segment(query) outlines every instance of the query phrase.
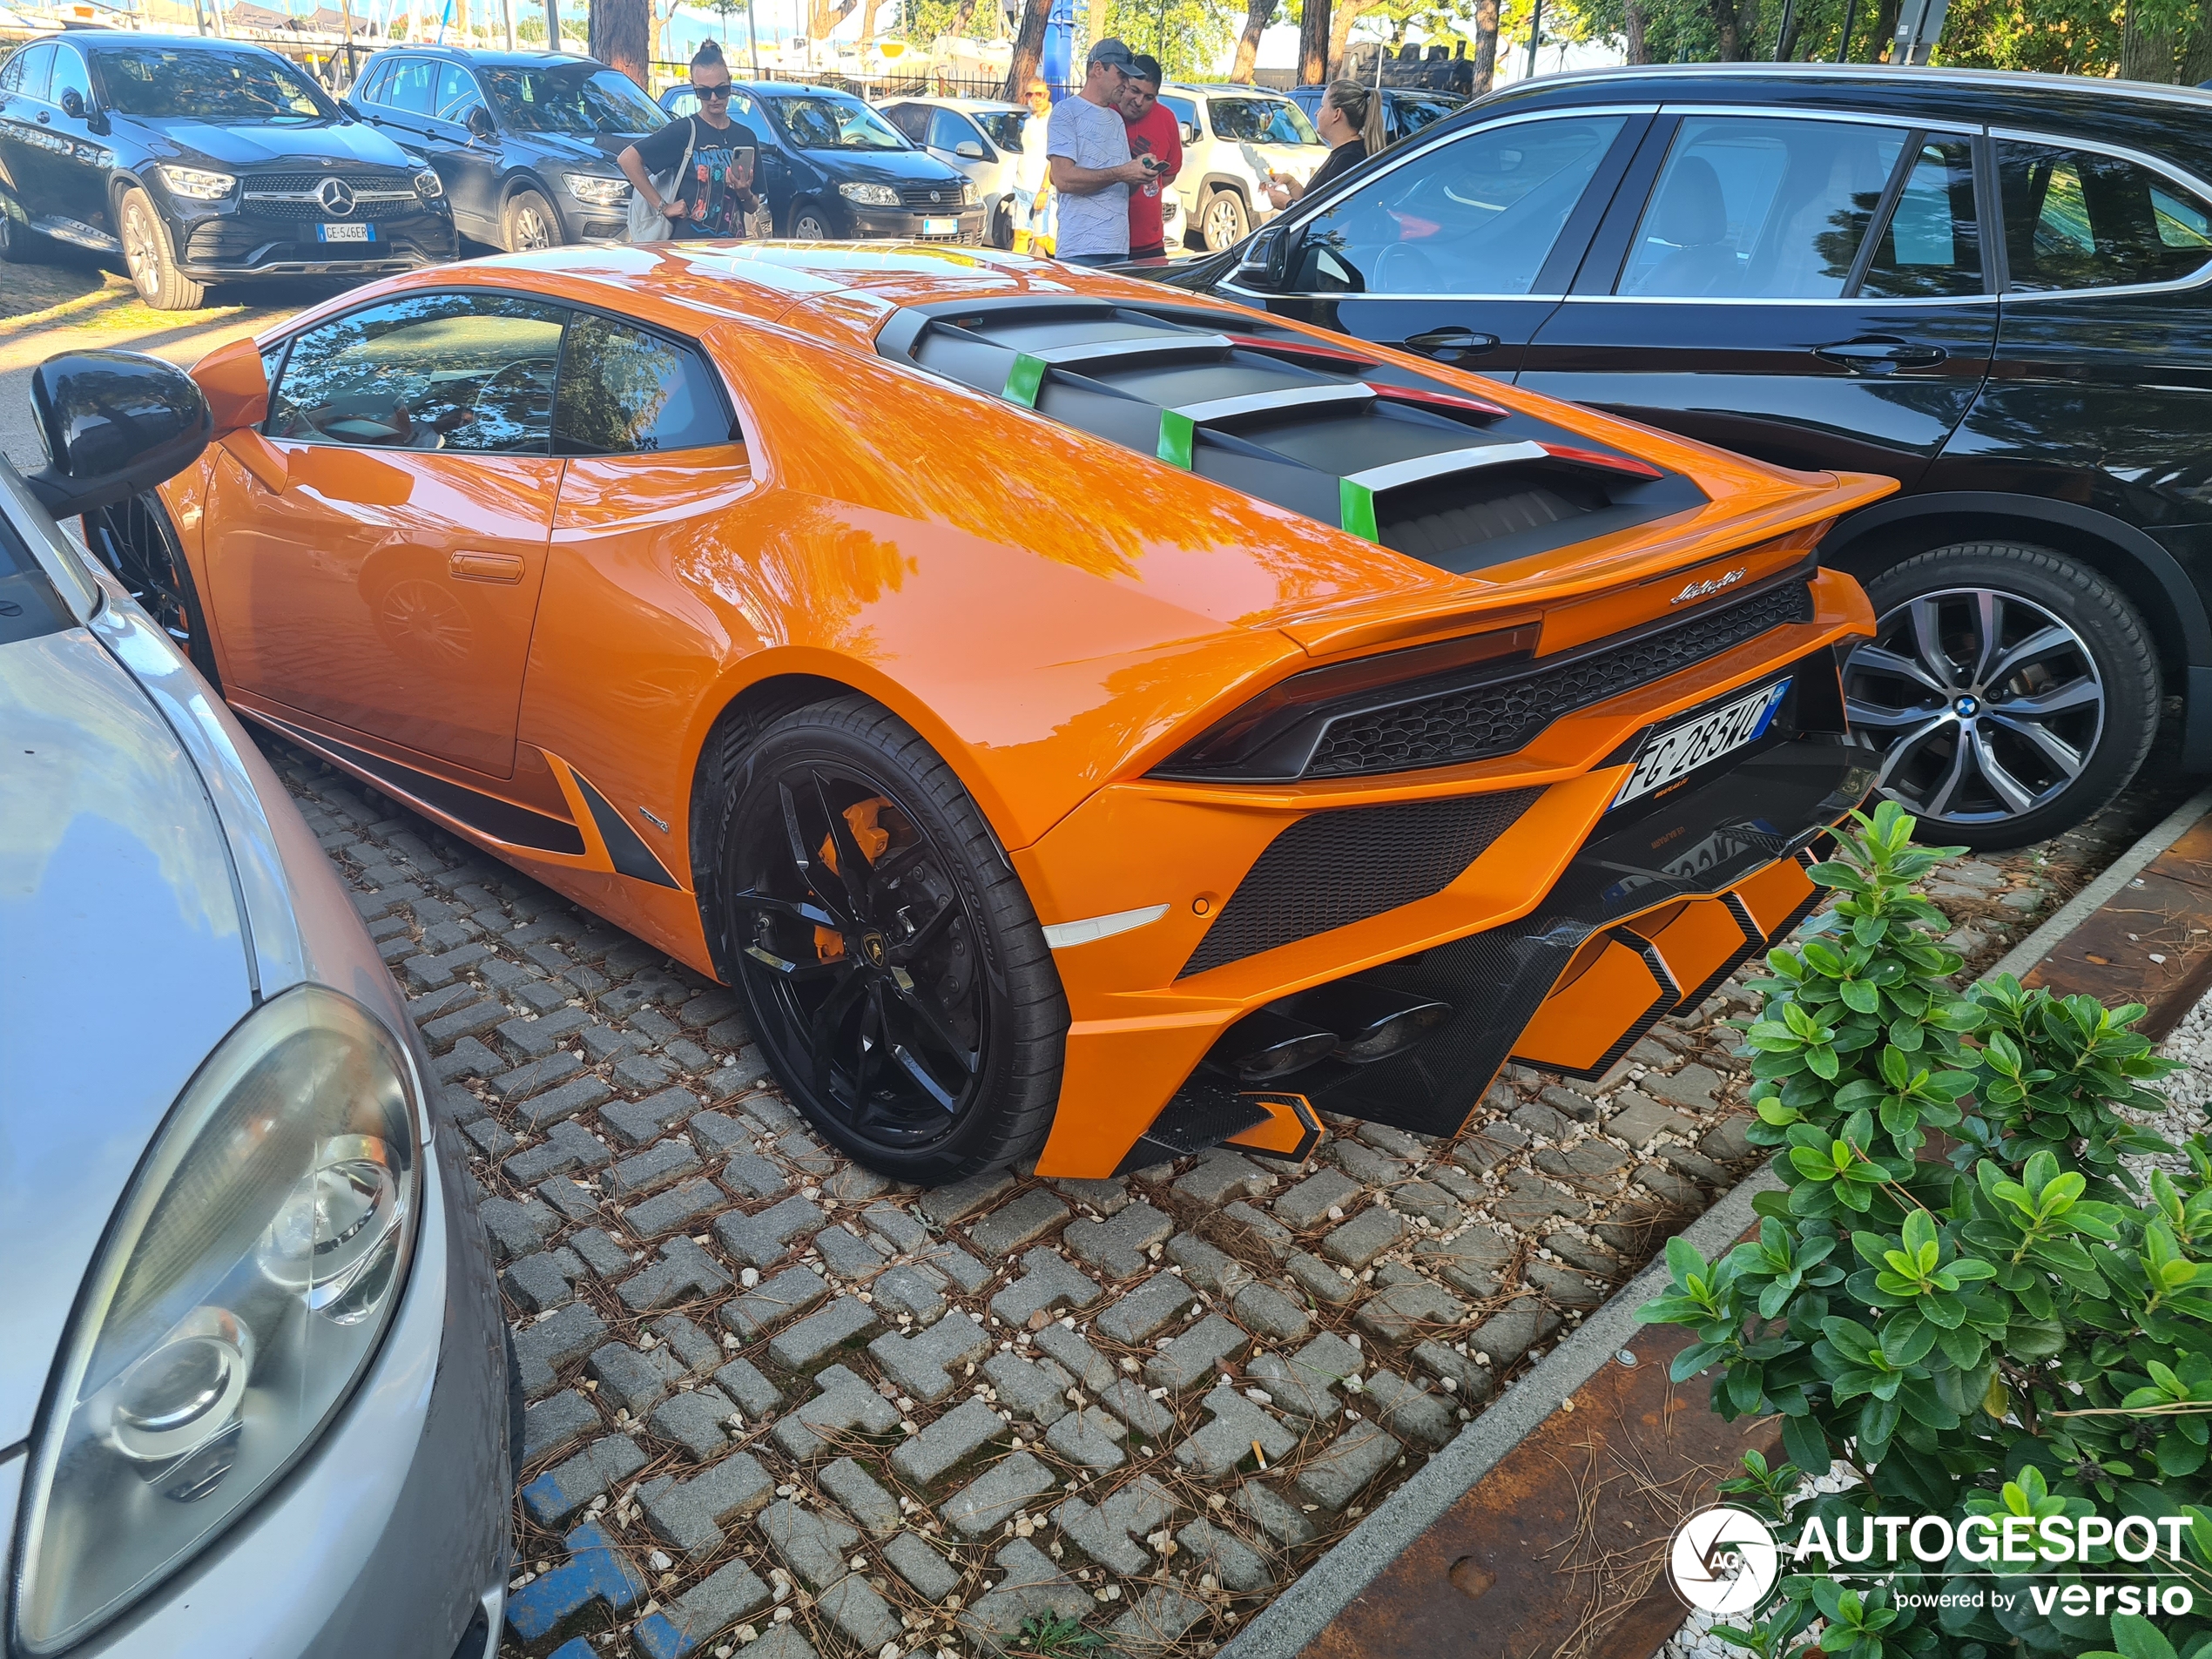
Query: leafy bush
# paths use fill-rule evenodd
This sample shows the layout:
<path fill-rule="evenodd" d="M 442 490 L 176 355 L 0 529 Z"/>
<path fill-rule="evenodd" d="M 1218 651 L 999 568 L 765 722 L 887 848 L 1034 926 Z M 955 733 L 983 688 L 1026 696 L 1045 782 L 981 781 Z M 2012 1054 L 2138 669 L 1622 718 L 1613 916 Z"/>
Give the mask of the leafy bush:
<path fill-rule="evenodd" d="M 1857 1541 L 1871 1516 L 2183 1516 L 2182 1562 L 2196 1611 L 2150 1622 L 2118 1612 L 2074 1614 L 2024 1590 L 2124 1581 L 2096 1575 L 2134 1571 L 2106 1544 L 2071 1564 L 1905 1561 L 1885 1582 L 1801 1572 L 1783 1580 L 1783 1600 L 1753 1627 L 1723 1633 L 1766 1659 L 1797 1650 L 1817 1623 L 1819 1653 L 1866 1659 L 1904 1655 L 1975 1659 L 2113 1650 L 2134 1659 L 2212 1659 L 2212 1477 L 2207 1468 L 2212 1365 L 2212 1150 L 2193 1139 L 2186 1179 L 2154 1172 L 2144 1192 L 2121 1157 L 2175 1150 L 2116 1111 L 2167 1104 L 2144 1085 L 2175 1069 L 2130 1028 L 2145 1010 L 2026 990 L 2009 976 L 1956 992 L 1961 957 L 1935 941 L 1948 922 L 1912 884 L 1959 849 L 1913 846 L 1912 818 L 1890 803 L 1837 832 L 1837 855 L 1811 873 L 1839 899 L 1801 943 L 1770 953 L 1762 1016 L 1748 1024 L 1759 1144 L 1771 1147 L 1784 1190 L 1758 1195 L 1759 1235 L 1711 1263 L 1679 1238 L 1668 1247 L 1672 1288 L 1641 1312 L 1643 1321 L 1693 1326 L 1696 1340 L 1675 1362 L 1676 1381 L 1720 1366 L 1711 1399 L 1718 1414 L 1780 1413 L 1787 1465 L 1751 1458 L 1723 1493 L 1770 1519 L 1787 1547 L 1813 1518 Z M 1946 1591 L 2010 1595 L 2010 1606 L 1912 1604 Z M 1838 1461 L 1851 1473 L 1845 1490 L 1815 1494 L 1803 1482 Z"/>

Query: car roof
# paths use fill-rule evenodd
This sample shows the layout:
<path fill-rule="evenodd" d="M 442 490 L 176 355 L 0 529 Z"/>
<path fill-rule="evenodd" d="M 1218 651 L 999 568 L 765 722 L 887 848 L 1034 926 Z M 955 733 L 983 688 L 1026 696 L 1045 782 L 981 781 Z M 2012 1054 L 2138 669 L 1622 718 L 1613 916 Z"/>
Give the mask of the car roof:
<path fill-rule="evenodd" d="M 969 98 L 916 94 L 900 94 L 882 99 L 879 108 L 898 104 L 917 104 L 946 108 L 967 113 L 1026 112 L 1026 106 L 1005 100 Z"/>
<path fill-rule="evenodd" d="M 404 55 L 434 57 L 478 65 L 516 64 L 524 66 L 553 67 L 587 65 L 597 68 L 609 67 L 601 61 L 586 55 L 484 49 L 431 44 L 408 44 L 404 43 L 379 49 L 376 57 Z"/>
<path fill-rule="evenodd" d="M 62 36 L 49 35 L 39 38 L 46 39 L 68 38 L 88 46 L 119 44 L 170 48 L 186 48 L 207 50 L 245 50 L 263 51 L 273 57 L 283 57 L 259 42 L 105 29 L 96 29 L 73 32 Z M 26 44 L 39 44 L 39 39 L 33 39 Z"/>
<path fill-rule="evenodd" d="M 1274 89 L 1244 84 L 1222 82 L 1216 83 L 1202 82 L 1184 83 L 1173 82 L 1162 85 L 1162 92 L 1175 91 L 1247 95 L 1289 101 L 1287 93 Z"/>

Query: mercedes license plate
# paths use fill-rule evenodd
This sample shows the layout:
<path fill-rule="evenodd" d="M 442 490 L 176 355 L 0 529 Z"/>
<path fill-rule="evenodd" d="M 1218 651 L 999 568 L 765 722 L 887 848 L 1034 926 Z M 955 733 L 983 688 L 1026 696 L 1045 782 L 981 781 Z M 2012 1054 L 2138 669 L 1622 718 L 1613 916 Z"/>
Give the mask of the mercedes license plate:
<path fill-rule="evenodd" d="M 368 223 L 326 223 L 319 225 L 319 240 L 325 243 L 354 242 L 370 242 L 374 240 L 374 226 Z"/>
<path fill-rule="evenodd" d="M 926 236 L 947 236 L 958 234 L 960 222 L 955 219 L 930 218 L 923 219 L 921 233 Z"/>
<path fill-rule="evenodd" d="M 1764 734 L 1792 681 L 1787 678 L 1743 695 L 1719 708 L 1654 735 L 1646 744 L 1611 806 L 1616 807 L 1668 786 L 1706 763 L 1752 743 Z"/>

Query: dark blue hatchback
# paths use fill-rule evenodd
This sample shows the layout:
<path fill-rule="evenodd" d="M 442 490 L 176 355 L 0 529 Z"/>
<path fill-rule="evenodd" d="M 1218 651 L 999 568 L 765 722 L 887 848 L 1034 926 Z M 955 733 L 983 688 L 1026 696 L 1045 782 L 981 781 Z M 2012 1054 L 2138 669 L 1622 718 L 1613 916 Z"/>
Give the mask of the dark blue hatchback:
<path fill-rule="evenodd" d="M 431 165 L 442 179 L 456 226 L 467 237 L 512 251 L 626 234 L 629 186 L 613 160 L 623 149 L 667 122 L 667 117 L 629 78 L 588 57 L 423 46 L 388 49 L 364 65 L 350 101 L 362 118 Z"/>

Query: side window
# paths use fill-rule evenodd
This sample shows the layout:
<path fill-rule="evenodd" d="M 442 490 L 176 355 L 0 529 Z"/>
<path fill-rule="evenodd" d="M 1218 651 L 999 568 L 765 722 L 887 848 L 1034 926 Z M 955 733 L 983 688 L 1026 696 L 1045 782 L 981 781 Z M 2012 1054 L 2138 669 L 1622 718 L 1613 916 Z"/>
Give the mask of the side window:
<path fill-rule="evenodd" d="M 1863 298 L 1934 298 L 1981 293 L 1983 286 L 1971 142 L 1964 138 L 1927 139 L 1921 142 L 1888 223 L 1874 247 L 1858 292 Z"/>
<path fill-rule="evenodd" d="M 1157 102 L 1170 109 L 1172 116 L 1190 133 L 1184 141 L 1191 143 L 1198 134 L 1197 105 L 1195 100 L 1182 97 L 1162 96 Z"/>
<path fill-rule="evenodd" d="M 10 70 L 20 64 L 19 80 L 10 90 L 31 98 L 44 100 L 46 96 L 51 64 L 56 49 L 51 43 L 40 43 L 23 49 L 10 63 Z"/>
<path fill-rule="evenodd" d="M 390 82 L 393 64 L 388 61 L 374 66 L 355 88 L 351 96 L 357 104 L 380 104 L 385 101 L 385 90 Z"/>
<path fill-rule="evenodd" d="M 926 143 L 931 117 L 934 112 L 930 106 L 916 104 L 907 104 L 883 111 L 884 117 L 910 142 L 919 145 Z"/>
<path fill-rule="evenodd" d="M 1623 117 L 1604 116 L 1514 123 L 1467 134 L 1406 162 L 1339 199 L 1305 225 L 1292 287 L 1308 293 L 1528 294 L 1569 216 L 1623 125 Z"/>
<path fill-rule="evenodd" d="M 439 65 L 432 59 L 402 58 L 394 65 L 384 101 L 389 107 L 406 112 L 426 116 L 431 114 Z"/>
<path fill-rule="evenodd" d="M 20 91 L 23 73 L 27 53 L 20 50 L 0 64 L 0 96 Z"/>
<path fill-rule="evenodd" d="M 933 111 L 927 144 L 954 152 L 961 143 L 978 143 L 980 135 L 965 118 L 950 111 L 939 110 Z"/>
<path fill-rule="evenodd" d="M 1907 135 L 1899 130 L 1824 120 L 1718 117 L 1683 118 L 1637 231 L 1617 292 L 1639 296 L 1801 299 L 1840 297 Z"/>
<path fill-rule="evenodd" d="M 2212 258 L 2212 207 L 2164 176 L 2130 161 L 2090 151 L 2004 140 L 1995 145 L 2011 287 L 2013 291 L 2048 292 L 2173 281 L 2195 274 Z"/>
<path fill-rule="evenodd" d="M 695 351 L 644 332 L 586 313 L 571 323 L 555 416 L 557 454 L 605 455 L 669 451 L 731 442 L 732 425 L 705 366 Z"/>
<path fill-rule="evenodd" d="M 57 44 L 54 49 L 51 82 L 47 96 L 48 101 L 59 105 L 65 91 L 75 91 L 89 107 L 92 98 L 89 77 L 84 60 L 73 47 Z"/>
<path fill-rule="evenodd" d="M 698 112 L 701 105 L 698 94 L 685 89 L 678 92 L 665 106 L 673 119 L 680 119 Z M 738 100 L 733 96 L 732 102 L 733 107 Z"/>
<path fill-rule="evenodd" d="M 294 340 L 271 402 L 270 436 L 368 447 L 489 453 L 547 453 L 565 307 L 508 297 L 434 293 L 372 306 L 306 332 Z"/>
<path fill-rule="evenodd" d="M 469 105 L 482 104 L 483 99 L 472 76 L 457 64 L 441 64 L 434 111 L 436 118 L 451 122 L 459 122 Z"/>

